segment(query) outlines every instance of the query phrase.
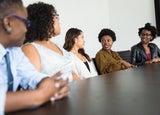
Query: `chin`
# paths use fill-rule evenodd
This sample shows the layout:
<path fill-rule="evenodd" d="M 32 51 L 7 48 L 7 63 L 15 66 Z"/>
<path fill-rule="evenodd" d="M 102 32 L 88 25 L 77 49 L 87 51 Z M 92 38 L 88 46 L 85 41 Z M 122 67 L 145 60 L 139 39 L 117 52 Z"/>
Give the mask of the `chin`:
<path fill-rule="evenodd" d="M 109 51 L 112 49 L 104 48 L 103 47 L 104 50 Z"/>

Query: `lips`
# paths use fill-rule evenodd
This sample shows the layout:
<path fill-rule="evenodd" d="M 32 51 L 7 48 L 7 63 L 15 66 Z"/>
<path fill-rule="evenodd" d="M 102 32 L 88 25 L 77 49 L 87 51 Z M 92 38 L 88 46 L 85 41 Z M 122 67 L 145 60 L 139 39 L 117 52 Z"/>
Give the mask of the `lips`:
<path fill-rule="evenodd" d="M 109 46 L 107 45 L 104 46 L 105 49 L 109 49 Z"/>
<path fill-rule="evenodd" d="M 141 40 L 142 42 L 146 42 L 146 38 L 142 38 Z"/>

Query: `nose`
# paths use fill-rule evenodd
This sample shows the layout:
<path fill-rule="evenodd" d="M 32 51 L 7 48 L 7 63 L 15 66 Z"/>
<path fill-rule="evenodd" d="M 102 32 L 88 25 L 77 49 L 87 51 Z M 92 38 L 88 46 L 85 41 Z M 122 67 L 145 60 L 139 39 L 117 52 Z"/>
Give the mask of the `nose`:
<path fill-rule="evenodd" d="M 102 41 L 103 44 L 107 44 L 107 41 L 105 40 Z"/>

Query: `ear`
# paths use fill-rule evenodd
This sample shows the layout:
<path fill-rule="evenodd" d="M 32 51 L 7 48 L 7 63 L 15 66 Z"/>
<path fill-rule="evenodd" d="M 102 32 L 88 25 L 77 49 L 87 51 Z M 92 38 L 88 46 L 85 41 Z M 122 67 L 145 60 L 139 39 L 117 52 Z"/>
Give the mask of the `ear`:
<path fill-rule="evenodd" d="M 5 31 L 9 34 L 10 34 L 12 30 L 11 25 L 11 21 L 8 17 L 4 17 L 2 21 L 3 23 L 3 27 Z"/>
<path fill-rule="evenodd" d="M 78 40 L 77 38 L 73 39 L 75 40 L 75 44 L 76 42 L 77 44 Z"/>

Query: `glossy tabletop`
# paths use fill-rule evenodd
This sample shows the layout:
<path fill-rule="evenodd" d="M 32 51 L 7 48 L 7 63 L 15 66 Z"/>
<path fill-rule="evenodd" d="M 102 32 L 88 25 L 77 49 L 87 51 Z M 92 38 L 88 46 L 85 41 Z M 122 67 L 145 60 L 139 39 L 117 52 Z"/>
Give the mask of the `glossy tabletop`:
<path fill-rule="evenodd" d="M 70 82 L 71 91 L 68 97 L 58 101 L 54 102 L 49 102 L 38 108 L 33 110 L 29 109 L 24 110 L 16 112 L 5 114 L 8 115 L 160 115 L 160 63 L 153 64 L 149 64 L 144 66 L 131 68 L 126 70 L 123 70 L 116 72 L 95 77 L 71 83 Z"/>

